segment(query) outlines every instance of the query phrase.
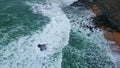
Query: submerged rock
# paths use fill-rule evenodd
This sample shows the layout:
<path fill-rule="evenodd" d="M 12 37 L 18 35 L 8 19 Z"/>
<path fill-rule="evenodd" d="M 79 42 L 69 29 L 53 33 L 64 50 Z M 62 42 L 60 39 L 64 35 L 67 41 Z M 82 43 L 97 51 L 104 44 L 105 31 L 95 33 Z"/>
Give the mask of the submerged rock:
<path fill-rule="evenodd" d="M 46 44 L 38 44 L 38 46 L 40 49 L 40 51 L 46 50 L 47 49 Z"/>

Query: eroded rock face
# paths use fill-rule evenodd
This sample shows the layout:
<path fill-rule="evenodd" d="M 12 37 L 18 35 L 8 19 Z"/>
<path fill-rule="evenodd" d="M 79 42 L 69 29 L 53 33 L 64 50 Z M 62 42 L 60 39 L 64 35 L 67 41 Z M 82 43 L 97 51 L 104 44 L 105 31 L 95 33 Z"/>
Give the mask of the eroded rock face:
<path fill-rule="evenodd" d="M 95 22 L 96 22 L 98 23 L 94 23 L 99 26 L 101 26 L 99 25 L 109 27 L 115 30 L 120 32 L 120 0 L 78 0 L 78 1 L 72 4 L 72 5 L 77 6 L 79 6 L 83 5 L 88 7 L 92 7 L 93 11 L 96 15 Z M 103 18 L 104 17 L 106 18 Z"/>
<path fill-rule="evenodd" d="M 116 31 L 120 31 L 120 0 L 96 0 L 96 1 L 93 1 L 94 5 L 93 7 L 95 7 L 96 4 L 96 7 L 98 7 L 98 9 L 100 9 L 101 10 L 101 12 L 96 12 L 98 17 L 100 17 L 101 15 L 104 15 L 102 17 L 105 16 L 109 20 L 109 23 L 104 23 L 104 24 L 108 24 L 110 28 L 111 27 L 112 29 L 115 29 Z M 109 25 L 110 23 L 111 25 Z M 98 20 L 98 18 L 97 19 Z M 99 16 L 100 15 L 100 16 Z M 104 22 L 104 21 L 103 21 Z"/>

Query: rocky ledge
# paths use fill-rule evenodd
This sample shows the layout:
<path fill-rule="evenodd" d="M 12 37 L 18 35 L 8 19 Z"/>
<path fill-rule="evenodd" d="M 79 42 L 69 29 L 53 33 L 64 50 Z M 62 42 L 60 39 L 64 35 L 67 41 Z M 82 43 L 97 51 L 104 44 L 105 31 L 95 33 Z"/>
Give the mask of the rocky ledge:
<path fill-rule="evenodd" d="M 95 20 L 95 24 L 96 24 L 99 26 L 111 27 L 110 28 L 115 30 L 119 32 L 120 32 L 120 0 L 95 0 L 97 1 L 93 1 L 93 5 L 92 6 L 93 10 L 96 14 L 97 15 L 94 20 Z"/>
<path fill-rule="evenodd" d="M 120 46 L 120 0 L 97 0 L 93 2 L 95 4 L 92 5 L 92 9 L 93 11 L 96 15 L 95 19 L 94 17 L 94 22 L 96 25 L 97 26 L 103 29 L 104 31 L 105 29 L 105 34 L 103 35 L 107 38 L 106 39 L 113 41 L 115 41 L 117 44 L 118 45 Z"/>
<path fill-rule="evenodd" d="M 110 28 L 115 30 L 119 32 L 120 32 L 120 0 L 78 0 L 78 1 L 72 4 L 72 5 L 77 6 L 79 6 L 83 5 L 88 7 L 92 7 L 93 11 L 96 15 L 96 17 L 94 19 L 95 24 L 99 27 L 101 26 L 110 27 Z"/>

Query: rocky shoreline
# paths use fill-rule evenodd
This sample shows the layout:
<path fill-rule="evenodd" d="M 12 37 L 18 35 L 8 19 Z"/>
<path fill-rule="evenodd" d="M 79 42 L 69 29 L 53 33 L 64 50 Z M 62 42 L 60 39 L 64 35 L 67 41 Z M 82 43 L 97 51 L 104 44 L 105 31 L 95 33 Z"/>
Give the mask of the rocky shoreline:
<path fill-rule="evenodd" d="M 120 6 L 119 4 L 120 2 L 119 0 L 78 0 L 78 1 L 73 3 L 72 5 L 77 6 L 81 6 L 82 5 L 88 8 L 93 8 L 91 9 L 95 11 L 93 11 L 96 15 L 96 17 L 94 18 L 94 22 L 99 28 L 99 26 L 103 26 L 108 27 L 118 32 L 120 32 L 120 26 L 119 28 L 120 24 L 120 8 L 119 10 Z"/>
<path fill-rule="evenodd" d="M 120 31 L 116 25 L 114 25 L 114 23 L 110 21 L 106 15 L 102 13 L 102 11 L 103 10 L 99 9 L 100 8 L 96 6 L 98 5 L 94 4 L 92 7 L 93 13 L 96 14 L 96 18 L 95 16 L 93 23 L 94 22 L 96 26 L 103 30 L 104 30 L 104 35 L 107 40 L 114 41 L 117 43 L 115 44 L 120 46 Z M 118 21 L 118 23 L 119 23 L 119 22 Z"/>
<path fill-rule="evenodd" d="M 120 68 L 120 58 L 119 60 L 120 54 L 120 26 L 119 28 L 120 24 L 120 18 L 119 20 L 120 16 L 119 13 L 120 15 L 120 13 L 117 12 L 120 10 L 114 10 L 120 7 L 120 6 L 117 6 L 114 4 L 111 4 L 114 3 L 112 2 L 110 2 L 112 3 L 108 5 L 107 6 L 106 8 L 106 4 L 108 4 L 108 2 L 110 1 L 106 0 L 106 3 L 105 0 L 100 1 L 98 0 L 98 2 L 92 6 L 93 13 L 97 14 L 96 15 L 95 19 L 94 17 L 94 22 L 96 25 L 98 27 L 103 30 L 104 34 L 104 36 L 108 41 L 112 42 L 114 42 L 110 44 L 110 48 L 112 52 L 112 54 L 114 57 L 114 58 L 117 68 Z M 120 2 L 117 3 L 118 0 L 114 0 L 114 2 L 115 3 L 117 4 L 120 3 Z M 101 5 L 101 2 L 104 2 L 103 5 Z M 111 5 L 113 7 L 111 10 Z M 105 7 L 102 7 L 100 6 L 104 6 Z M 113 13 L 111 13 L 112 10 Z M 114 7 L 116 6 L 116 8 Z"/>
<path fill-rule="evenodd" d="M 120 4 L 119 6 L 120 1 L 116 0 L 79 0 L 71 5 L 76 6 L 84 6 L 88 8 L 88 9 L 92 9 L 93 13 L 97 16 L 95 18 L 94 16 L 93 22 L 95 25 L 97 27 L 103 31 L 104 32 L 104 36 L 108 41 L 109 42 L 110 40 L 110 48 L 112 52 L 113 57 L 114 55 L 115 61 L 117 68 L 120 68 L 120 58 L 119 60 L 120 54 L 120 9 L 117 8 L 120 8 Z"/>
<path fill-rule="evenodd" d="M 94 17 L 93 22 L 95 24 L 95 26 L 101 29 L 102 28 L 103 30 L 105 30 L 105 34 L 104 35 L 107 40 L 115 41 L 117 43 L 117 45 L 119 45 L 120 46 L 120 29 L 119 29 L 120 27 L 119 26 L 120 26 L 120 22 L 119 21 L 120 21 L 120 19 L 117 18 L 120 18 L 120 16 L 119 16 L 119 12 L 118 15 L 116 15 L 119 10 L 118 11 L 114 11 L 115 10 L 117 9 L 120 8 L 120 5 L 116 5 L 117 4 L 120 3 L 120 1 L 117 0 L 114 0 L 114 1 L 113 0 L 111 1 L 111 4 L 109 4 L 109 0 L 79 0 L 73 3 L 72 6 L 84 6 L 87 7 L 88 9 L 92 9 L 93 12 L 96 15 L 96 17 Z M 114 16 L 112 17 L 110 16 L 110 13 L 111 13 L 111 15 L 115 14 L 117 17 L 116 17 L 116 19 L 115 18 Z M 115 22 L 112 21 L 112 20 L 116 21 L 115 20 L 118 20 L 118 22 L 115 23 Z M 114 11 L 114 13 L 111 13 L 112 11 Z M 107 8 L 106 5 L 108 6 Z M 102 6 L 104 6 L 102 7 Z M 109 7 L 109 9 L 108 8 Z M 103 8 L 105 8 L 103 9 Z M 113 9 L 111 10 L 111 9 Z M 111 20 L 111 19 L 113 19 Z M 101 5 L 102 4 L 102 5 Z M 107 10 L 106 9 L 107 9 Z"/>
<path fill-rule="evenodd" d="M 113 30 L 109 28 L 101 28 L 104 32 L 104 37 L 109 41 L 107 42 L 111 41 L 110 42 L 109 46 L 110 44 L 110 48 L 112 52 L 112 54 L 114 57 L 115 62 L 117 66 L 117 68 L 120 68 L 120 58 L 119 60 L 120 54 L 120 33 Z"/>
<path fill-rule="evenodd" d="M 106 39 L 113 41 L 115 41 L 117 44 L 118 45 L 120 46 L 120 28 L 119 30 L 120 26 L 119 28 L 120 24 L 120 21 L 119 23 L 120 19 L 117 18 L 120 18 L 119 13 L 116 13 L 120 10 L 117 11 L 117 9 L 120 8 L 120 5 L 115 5 L 119 3 L 120 3 L 120 1 L 116 0 L 113 1 L 113 0 L 109 2 L 109 0 L 79 0 L 70 5 L 77 7 L 75 6 L 84 6 L 88 8 L 88 9 L 92 9 L 93 13 L 97 16 L 95 18 L 94 16 L 93 22 L 95 25 L 97 27 L 104 30 L 105 32 L 104 36 L 105 36 Z M 111 16 L 112 15 L 114 14 L 118 17 L 115 18 L 114 15 L 112 18 Z M 113 22 L 116 21 L 117 20 L 119 22 Z M 113 13 L 111 13 L 113 11 L 115 12 Z M 110 16 L 110 13 L 112 14 Z M 115 9 L 116 11 L 114 11 Z M 113 19 L 114 21 L 112 21 Z M 109 4 L 110 3 L 112 4 Z M 119 15 L 116 15 L 117 14 Z"/>

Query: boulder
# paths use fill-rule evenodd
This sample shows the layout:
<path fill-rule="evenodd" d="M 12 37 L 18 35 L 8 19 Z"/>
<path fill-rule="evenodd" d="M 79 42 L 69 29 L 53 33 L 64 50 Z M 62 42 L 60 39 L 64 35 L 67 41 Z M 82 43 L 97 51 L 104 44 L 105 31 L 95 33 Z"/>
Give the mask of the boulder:
<path fill-rule="evenodd" d="M 40 49 L 40 51 L 46 50 L 47 49 L 46 44 L 38 44 L 38 46 Z"/>

